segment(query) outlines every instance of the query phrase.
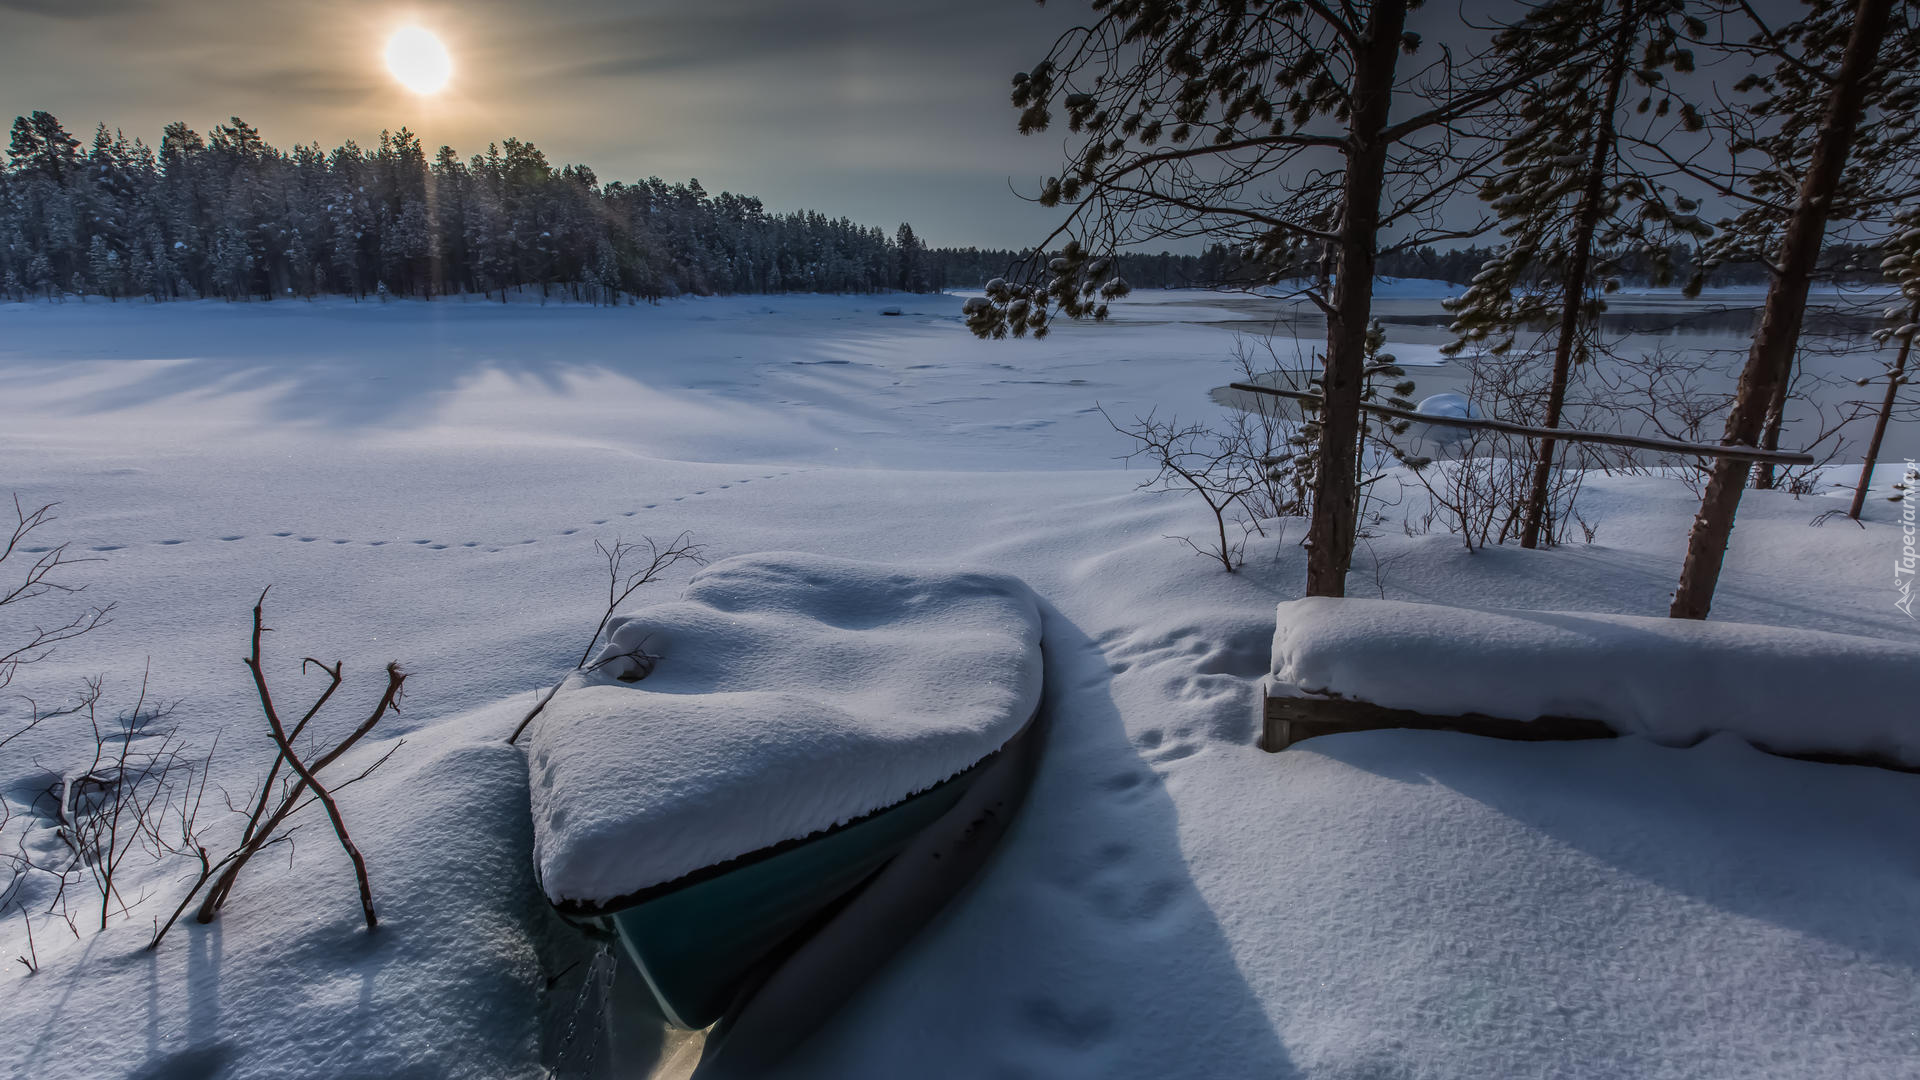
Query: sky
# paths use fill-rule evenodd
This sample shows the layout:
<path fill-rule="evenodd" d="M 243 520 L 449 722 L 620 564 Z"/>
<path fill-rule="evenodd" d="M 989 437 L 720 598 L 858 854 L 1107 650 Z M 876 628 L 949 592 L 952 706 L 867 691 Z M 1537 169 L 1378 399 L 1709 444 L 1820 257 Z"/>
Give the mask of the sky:
<path fill-rule="evenodd" d="M 538 4 L 475 0 L 455 5 L 269 0 L 0 0 L 0 122 L 35 109 L 49 110 L 84 139 L 100 121 L 154 144 L 164 124 L 180 119 L 202 132 L 236 114 L 259 128 L 272 145 L 375 143 L 381 129 L 408 126 L 431 148 L 448 143 L 466 157 L 509 135 L 535 142 L 554 162 L 585 162 L 603 181 L 657 176 L 760 196 L 772 210 L 811 208 L 891 230 L 904 220 L 931 243 L 1019 248 L 1042 237 L 1055 215 L 1023 201 L 1010 189 L 1031 193 L 1061 158 L 1058 136 L 1020 137 L 1008 98 L 1010 75 L 1034 64 L 1081 7 L 1019 0 L 703 0 L 560 0 Z M 411 94 L 387 75 L 381 55 L 386 36 L 409 23 L 429 28 L 445 41 L 456 67 L 449 89 L 430 99 Z"/>
<path fill-rule="evenodd" d="M 1008 99 L 1010 75 L 1039 61 L 1058 33 L 1089 13 L 1083 2 L 1014 0 L 471 0 L 460 3 L 360 0 L 0 0 L 0 121 L 38 108 L 50 111 L 84 139 L 100 121 L 156 144 L 163 125 L 178 119 L 203 132 L 237 114 L 283 149 L 299 143 L 375 145 L 381 130 L 407 126 L 431 148 L 448 143 L 466 157 L 509 135 L 532 141 L 555 163 L 587 163 L 603 181 L 659 177 L 759 196 L 771 210 L 813 209 L 891 230 L 905 220 L 931 244 L 1022 249 L 1043 238 L 1059 216 L 1020 198 L 1060 165 L 1063 132 L 1020 137 Z M 391 78 L 381 57 L 387 37 L 409 24 L 427 28 L 443 39 L 455 63 L 452 83 L 438 96 L 418 97 Z M 1463 22 L 1482 22 L 1487 0 L 1426 4 L 1417 18 L 1429 41 L 1463 42 Z M 1785 18 L 1799 7 L 1793 0 L 1758 0 L 1771 17 Z"/>

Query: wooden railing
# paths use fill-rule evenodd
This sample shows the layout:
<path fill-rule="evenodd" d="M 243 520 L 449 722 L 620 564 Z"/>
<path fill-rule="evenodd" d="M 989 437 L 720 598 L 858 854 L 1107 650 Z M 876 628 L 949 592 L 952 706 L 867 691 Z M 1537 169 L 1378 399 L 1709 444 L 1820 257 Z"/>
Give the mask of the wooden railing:
<path fill-rule="evenodd" d="M 1440 426 L 1495 431 L 1535 439 L 1602 444 L 1684 455 L 1741 459 L 1783 465 L 1812 465 L 1816 459 L 1807 452 L 1771 450 L 1739 445 L 1707 444 L 1625 434 L 1593 432 L 1570 428 L 1542 428 L 1502 420 L 1429 414 L 1381 404 L 1362 402 L 1359 407 L 1369 413 Z M 1229 384 L 1229 389 L 1296 400 L 1317 406 L 1323 401 L 1319 394 L 1237 382 Z"/>

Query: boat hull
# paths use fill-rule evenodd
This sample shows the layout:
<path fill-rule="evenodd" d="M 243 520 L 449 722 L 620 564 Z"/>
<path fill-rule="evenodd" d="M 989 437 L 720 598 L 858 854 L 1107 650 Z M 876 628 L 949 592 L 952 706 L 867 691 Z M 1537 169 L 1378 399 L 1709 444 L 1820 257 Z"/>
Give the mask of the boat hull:
<path fill-rule="evenodd" d="M 838 905 L 911 843 L 918 834 L 954 808 L 982 770 L 978 765 L 926 791 L 837 828 L 735 859 L 646 893 L 637 900 L 589 921 L 614 935 L 670 1023 L 683 1028 L 703 1028 L 715 1022 L 796 940 L 831 915 Z"/>
<path fill-rule="evenodd" d="M 828 1020 L 965 889 L 991 857 L 1021 808 L 1038 769 L 1042 722 L 1037 716 L 1012 740 L 976 769 L 977 774 L 951 809 L 927 827 L 775 965 L 707 1035 L 695 1080 L 728 1080 L 766 1076 Z"/>

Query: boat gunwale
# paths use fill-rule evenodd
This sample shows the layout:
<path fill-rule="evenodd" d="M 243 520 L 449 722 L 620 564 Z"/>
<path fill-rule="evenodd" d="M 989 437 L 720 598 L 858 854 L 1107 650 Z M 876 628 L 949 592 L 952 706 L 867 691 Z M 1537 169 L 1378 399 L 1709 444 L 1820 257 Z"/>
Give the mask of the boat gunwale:
<path fill-rule="evenodd" d="M 915 799 L 960 782 L 971 774 L 979 773 L 1004 754 L 1007 749 L 1028 733 L 1041 710 L 1038 702 L 1034 711 L 1020 727 L 998 747 L 968 767 L 925 788 L 912 792 L 893 802 L 831 826 L 769 845 L 720 862 L 707 865 L 672 879 L 602 901 L 547 898 L 555 911 L 567 919 L 593 919 L 612 915 L 730 873 L 855 826 L 892 811 Z"/>

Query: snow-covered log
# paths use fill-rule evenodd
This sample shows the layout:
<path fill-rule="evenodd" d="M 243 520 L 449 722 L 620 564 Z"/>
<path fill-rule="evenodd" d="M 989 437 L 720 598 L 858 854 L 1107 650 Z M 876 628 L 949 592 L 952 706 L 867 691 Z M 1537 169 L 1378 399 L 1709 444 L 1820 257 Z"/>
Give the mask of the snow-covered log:
<path fill-rule="evenodd" d="M 1920 672 L 1920 644 L 1758 625 L 1617 615 L 1516 610 L 1480 610 L 1378 600 L 1309 598 L 1280 604 L 1267 695 L 1335 697 L 1438 717 L 1470 715 L 1527 723 L 1545 717 L 1597 721 L 1621 734 L 1642 735 L 1662 744 L 1686 746 L 1718 732 L 1734 733 L 1769 751 L 1797 755 L 1868 759 L 1920 768 L 1920 708 L 1916 708 L 1915 672 Z"/>

